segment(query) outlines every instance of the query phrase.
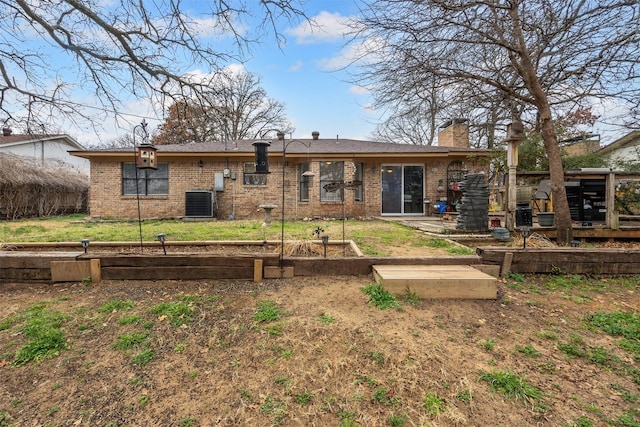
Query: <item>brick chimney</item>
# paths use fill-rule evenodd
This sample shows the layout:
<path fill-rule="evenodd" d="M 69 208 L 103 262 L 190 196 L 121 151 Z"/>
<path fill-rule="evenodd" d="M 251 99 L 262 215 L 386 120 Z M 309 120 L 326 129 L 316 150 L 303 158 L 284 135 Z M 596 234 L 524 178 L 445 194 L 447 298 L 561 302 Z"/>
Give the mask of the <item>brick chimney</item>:
<path fill-rule="evenodd" d="M 469 131 L 466 119 L 457 118 L 455 119 L 449 120 L 440 127 L 440 131 L 438 135 L 438 146 L 444 147 L 465 148 L 469 148 Z"/>

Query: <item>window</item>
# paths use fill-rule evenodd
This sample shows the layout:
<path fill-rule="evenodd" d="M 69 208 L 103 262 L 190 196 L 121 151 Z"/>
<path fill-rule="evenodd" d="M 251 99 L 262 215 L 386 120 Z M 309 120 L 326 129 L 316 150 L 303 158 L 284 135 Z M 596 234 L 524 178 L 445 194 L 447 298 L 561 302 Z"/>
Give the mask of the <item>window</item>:
<path fill-rule="evenodd" d="M 302 175 L 306 172 L 310 170 L 310 164 L 305 162 L 299 165 L 299 170 L 298 174 L 299 178 L 299 200 L 303 202 L 309 202 L 309 193 L 310 177 Z"/>
<path fill-rule="evenodd" d="M 243 185 L 267 185 L 267 174 L 261 174 L 255 173 L 256 169 L 255 162 L 245 162 L 243 169 Z"/>
<path fill-rule="evenodd" d="M 339 188 L 335 191 L 327 191 L 323 188 L 328 184 L 340 184 L 344 182 L 344 162 L 340 161 L 328 162 L 320 162 L 320 201 L 342 201 L 344 188 Z"/>
<path fill-rule="evenodd" d="M 168 163 L 157 163 L 157 170 L 149 169 L 137 169 L 136 164 L 132 163 L 122 163 L 122 195 L 168 195 L 169 173 Z M 136 175 L 138 179 L 136 184 Z"/>
<path fill-rule="evenodd" d="M 355 169 L 354 174 L 354 180 L 361 184 L 354 187 L 354 201 L 363 201 L 363 185 L 364 187 L 363 178 L 363 163 L 355 162 L 354 165 Z"/>

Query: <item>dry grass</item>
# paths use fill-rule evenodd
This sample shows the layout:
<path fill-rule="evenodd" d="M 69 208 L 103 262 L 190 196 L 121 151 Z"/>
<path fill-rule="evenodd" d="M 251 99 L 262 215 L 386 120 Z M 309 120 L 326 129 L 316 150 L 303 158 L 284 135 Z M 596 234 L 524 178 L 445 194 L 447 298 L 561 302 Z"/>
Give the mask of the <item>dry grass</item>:
<path fill-rule="evenodd" d="M 529 236 L 527 237 L 526 242 L 527 247 L 534 248 L 547 248 L 558 247 L 554 242 L 539 234 L 534 232 Z M 514 246 L 523 246 L 523 238 L 521 234 L 518 234 L 513 237 L 512 242 Z"/>

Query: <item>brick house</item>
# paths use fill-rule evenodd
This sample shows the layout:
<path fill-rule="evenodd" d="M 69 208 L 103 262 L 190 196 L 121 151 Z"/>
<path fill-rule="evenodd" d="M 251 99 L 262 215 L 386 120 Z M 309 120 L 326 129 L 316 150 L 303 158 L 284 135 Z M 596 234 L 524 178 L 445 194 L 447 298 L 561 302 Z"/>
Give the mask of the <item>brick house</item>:
<path fill-rule="evenodd" d="M 486 171 L 488 151 L 469 148 L 467 126 L 454 123 L 441 131 L 438 146 L 423 146 L 344 139 L 321 139 L 316 131 L 310 139 L 273 139 L 268 149 L 269 174 L 257 174 L 254 141 L 199 143 L 156 146 L 158 170 L 135 170 L 133 150 L 115 150 L 75 151 L 70 154 L 90 160 L 90 215 L 96 217 L 135 218 L 138 212 L 138 193 L 142 218 L 216 217 L 220 219 L 264 218 L 263 205 L 275 205 L 273 216 L 280 218 L 284 196 L 285 218 L 319 217 L 354 217 L 358 218 L 385 215 L 430 215 L 436 203 L 441 202 L 453 211 L 462 194 L 457 185 L 465 173 Z M 283 172 L 283 144 L 286 158 Z M 136 187 L 136 172 L 138 176 L 138 191 Z M 354 182 L 362 185 L 346 185 Z"/>

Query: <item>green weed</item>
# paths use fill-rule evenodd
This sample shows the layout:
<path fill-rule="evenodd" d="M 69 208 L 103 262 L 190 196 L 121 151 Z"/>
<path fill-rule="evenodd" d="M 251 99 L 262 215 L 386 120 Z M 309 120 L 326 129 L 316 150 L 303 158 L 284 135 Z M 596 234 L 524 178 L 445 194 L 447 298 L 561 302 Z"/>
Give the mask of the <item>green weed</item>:
<path fill-rule="evenodd" d="M 99 312 L 104 314 L 114 312 L 128 310 L 132 309 L 135 305 L 133 301 L 129 300 L 126 301 L 114 300 L 105 303 L 99 308 Z"/>
<path fill-rule="evenodd" d="M 493 391 L 498 392 L 516 401 L 520 400 L 533 403 L 542 399 L 542 391 L 538 388 L 530 384 L 522 377 L 514 372 L 500 371 L 494 371 L 490 373 L 481 371 L 479 379 L 487 383 Z"/>
<path fill-rule="evenodd" d="M 396 406 L 400 404 L 400 398 L 392 394 L 386 387 L 380 387 L 374 391 L 371 401 L 377 403 L 388 406 Z"/>
<path fill-rule="evenodd" d="M 181 427 L 194 427 L 196 424 L 197 420 L 193 418 L 188 417 L 180 420 L 178 426 Z"/>
<path fill-rule="evenodd" d="M 366 384 L 370 386 L 370 387 L 374 387 L 377 385 L 377 381 L 373 378 L 372 377 L 360 374 L 356 374 L 354 383 L 357 385 L 362 384 Z"/>
<path fill-rule="evenodd" d="M 515 352 L 518 353 L 525 355 L 527 357 L 540 357 L 541 353 L 536 350 L 533 346 L 532 344 L 528 344 L 524 346 L 515 345 Z"/>
<path fill-rule="evenodd" d="M 513 272 L 509 272 L 506 276 L 506 277 L 508 280 L 520 283 L 524 283 L 526 278 L 525 277 L 525 276 L 519 273 Z"/>
<path fill-rule="evenodd" d="M 9 412 L 8 411 L 0 410 L 0 426 L 4 427 L 5 426 L 9 426 L 13 424 L 8 424 L 11 422 L 12 418 Z"/>
<path fill-rule="evenodd" d="M 415 291 L 413 293 L 407 285 L 405 292 L 402 299 L 404 303 L 413 306 L 417 306 L 420 302 L 420 298 Z"/>
<path fill-rule="evenodd" d="M 400 307 L 400 304 L 393 295 L 382 287 L 382 285 L 374 283 L 370 283 L 370 284 L 362 288 L 362 291 L 369 296 L 369 303 L 381 310 L 387 310 L 392 308 L 396 308 Z"/>
<path fill-rule="evenodd" d="M 603 347 L 597 346 L 598 347 L 589 348 L 586 356 L 588 360 L 595 364 L 600 365 L 606 367 L 613 367 L 620 362 L 620 358 L 617 356 L 611 353 L 607 349 Z"/>
<path fill-rule="evenodd" d="M 587 417 L 585 416 L 580 416 L 579 418 L 575 419 L 574 420 L 572 424 L 569 425 L 572 427 L 592 427 L 593 425 L 592 421 Z"/>
<path fill-rule="evenodd" d="M 14 324 L 16 324 L 19 320 L 17 317 L 13 316 L 14 317 L 9 317 L 5 319 L 0 322 L 0 331 L 6 330 L 11 328 Z"/>
<path fill-rule="evenodd" d="M 160 318 L 167 317 L 172 325 L 177 327 L 191 322 L 193 321 L 194 310 L 187 296 L 186 299 L 177 302 L 169 303 L 161 303 L 149 309 L 149 311 Z"/>
<path fill-rule="evenodd" d="M 340 421 L 340 423 L 339 427 L 357 427 L 360 425 L 355 422 L 355 414 L 351 412 L 341 411 L 338 413 L 338 417 Z"/>
<path fill-rule="evenodd" d="M 495 341 L 492 339 L 487 339 L 482 343 L 482 347 L 486 350 L 489 351 L 493 351 L 495 346 Z"/>
<path fill-rule="evenodd" d="M 283 312 L 281 308 L 273 301 L 268 300 L 264 300 L 258 302 L 257 310 L 253 317 L 256 322 L 273 322 L 279 320 L 283 316 Z"/>
<path fill-rule="evenodd" d="M 65 314 L 53 311 L 47 309 L 45 303 L 41 303 L 33 306 L 26 311 L 22 316 L 23 324 L 20 329 L 24 335 L 29 341 L 17 350 L 13 363 L 17 366 L 21 366 L 31 361 L 40 361 L 51 358 L 56 357 L 61 350 L 69 349 L 64 332 L 60 328 L 62 324 L 67 318 Z"/>
<path fill-rule="evenodd" d="M 266 332 L 267 331 L 269 335 L 274 336 L 281 336 L 283 333 L 286 324 L 282 323 L 275 323 L 277 324 L 272 324 L 265 327 Z"/>
<path fill-rule="evenodd" d="M 474 255 L 476 252 L 474 248 L 462 247 L 456 246 L 451 248 L 447 249 L 447 253 L 451 255 L 462 255 L 460 256 L 469 255 Z"/>
<path fill-rule="evenodd" d="M 310 403 L 313 398 L 313 393 L 308 391 L 305 391 L 305 392 L 295 395 L 295 399 L 294 397 L 295 402 L 301 405 L 305 405 Z"/>
<path fill-rule="evenodd" d="M 451 242 L 445 239 L 437 238 L 429 238 L 431 239 L 426 239 L 426 241 L 425 245 L 432 248 L 447 248 L 452 246 Z"/>
<path fill-rule="evenodd" d="M 264 401 L 262 405 L 260 405 L 260 410 L 263 414 L 272 415 L 275 417 L 276 422 L 283 417 L 286 412 L 286 405 L 281 401 L 274 399 L 270 396 L 267 396 Z"/>
<path fill-rule="evenodd" d="M 408 417 L 406 413 L 400 414 L 392 413 L 388 416 L 387 420 L 387 424 L 394 427 L 399 427 L 403 426 L 406 421 Z"/>
<path fill-rule="evenodd" d="M 132 314 L 128 315 L 122 316 L 118 319 L 118 324 L 122 326 L 132 324 L 138 323 L 142 321 L 142 318 L 137 314 Z"/>
<path fill-rule="evenodd" d="M 335 318 L 327 314 L 324 313 L 315 319 L 318 320 L 320 323 L 325 324 L 331 324 L 335 322 Z"/>
<path fill-rule="evenodd" d="M 382 352 L 370 351 L 368 354 L 369 358 L 373 361 L 379 366 L 381 366 L 384 364 L 385 360 L 384 354 Z"/>
<path fill-rule="evenodd" d="M 432 393 L 427 393 L 423 400 L 423 406 L 426 410 L 429 415 L 439 416 L 446 406 L 445 400 L 437 395 Z"/>
<path fill-rule="evenodd" d="M 144 349 L 138 353 L 132 358 L 131 363 L 134 365 L 139 366 L 143 366 L 149 363 L 155 356 L 155 352 L 151 349 Z"/>
<path fill-rule="evenodd" d="M 148 334 L 136 332 L 130 333 L 125 333 L 118 336 L 114 344 L 114 348 L 121 350 L 128 350 L 138 348 L 145 346 L 148 342 Z"/>
<path fill-rule="evenodd" d="M 467 389 L 462 389 L 456 393 L 456 399 L 464 403 L 470 403 L 473 397 L 471 391 Z"/>
<path fill-rule="evenodd" d="M 590 316 L 587 316 L 587 322 L 599 328 L 610 335 L 623 337 L 629 340 L 640 340 L 640 313 L 630 313 L 619 311 L 615 312 L 605 313 L 596 313 Z"/>

